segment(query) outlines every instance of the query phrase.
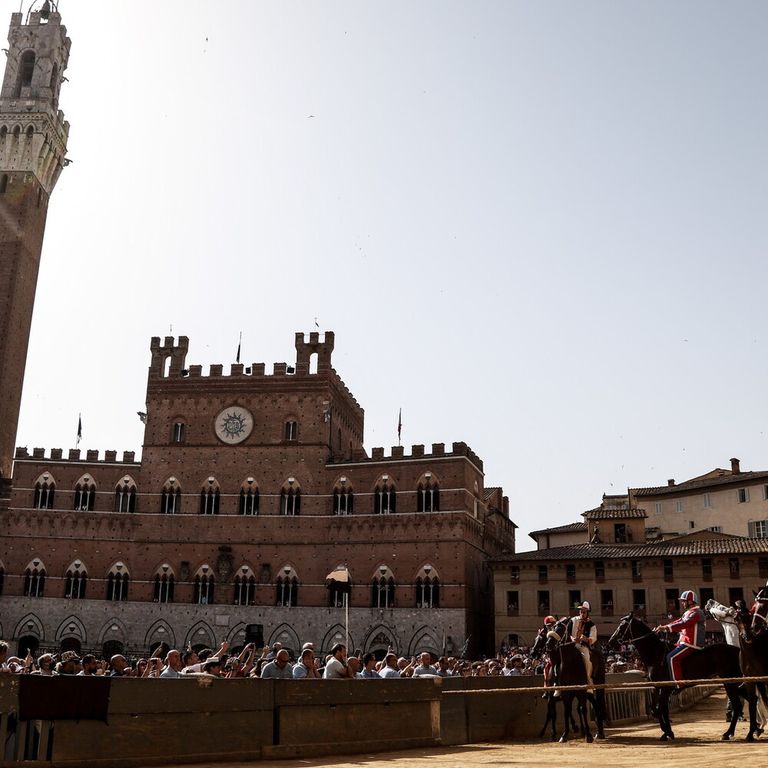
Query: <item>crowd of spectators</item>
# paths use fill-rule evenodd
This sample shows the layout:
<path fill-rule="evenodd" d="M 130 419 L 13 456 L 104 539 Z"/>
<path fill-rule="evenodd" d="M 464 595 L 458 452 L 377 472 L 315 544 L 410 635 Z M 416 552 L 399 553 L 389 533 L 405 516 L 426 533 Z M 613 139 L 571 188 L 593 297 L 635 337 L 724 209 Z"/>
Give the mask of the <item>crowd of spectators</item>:
<path fill-rule="evenodd" d="M 247 645 L 238 653 L 229 653 L 229 643 L 223 642 L 218 649 L 156 651 L 151 656 L 130 661 L 122 654 L 116 654 L 106 661 L 88 653 L 81 656 L 74 651 L 65 651 L 58 654 L 44 653 L 35 658 L 29 653 L 23 658 L 8 655 L 8 645 L 0 640 L 0 673 L 14 674 L 164 678 L 178 678 L 189 675 L 206 675 L 222 678 L 309 679 L 361 679 L 468 676 L 514 676 L 543 674 L 543 661 L 530 659 L 528 647 L 504 647 L 496 657 L 474 661 L 426 652 L 410 658 L 399 656 L 391 648 L 380 661 L 372 653 L 348 655 L 345 644 L 335 644 L 328 655 L 318 656 L 312 643 L 305 643 L 293 661 L 289 651 L 278 643 L 258 650 L 253 643 Z M 630 672 L 642 669 L 632 648 L 624 648 L 607 656 L 606 663 L 608 672 Z"/>

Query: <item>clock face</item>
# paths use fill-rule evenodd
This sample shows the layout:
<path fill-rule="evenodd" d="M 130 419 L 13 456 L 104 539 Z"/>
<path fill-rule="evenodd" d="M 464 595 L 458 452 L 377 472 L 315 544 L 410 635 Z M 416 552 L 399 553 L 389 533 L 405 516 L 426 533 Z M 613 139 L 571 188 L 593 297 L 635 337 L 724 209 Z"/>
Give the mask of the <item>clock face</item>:
<path fill-rule="evenodd" d="M 224 444 L 234 445 L 244 441 L 250 434 L 253 428 L 253 418 L 251 413 L 246 409 L 241 406 L 232 405 L 222 410 L 215 418 L 214 427 L 217 436 Z"/>

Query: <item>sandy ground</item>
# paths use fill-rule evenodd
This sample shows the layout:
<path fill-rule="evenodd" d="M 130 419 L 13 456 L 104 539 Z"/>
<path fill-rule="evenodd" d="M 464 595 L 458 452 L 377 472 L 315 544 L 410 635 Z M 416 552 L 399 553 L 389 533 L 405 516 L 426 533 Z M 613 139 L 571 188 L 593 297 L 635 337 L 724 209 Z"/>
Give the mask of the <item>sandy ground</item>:
<path fill-rule="evenodd" d="M 338 768 L 455 768 L 471 768 L 489 766 L 540 766 L 548 768 L 570 766 L 631 767 L 700 768 L 705 765 L 721 768 L 743 768 L 750 765 L 756 768 L 768 764 L 768 736 L 751 743 L 744 741 L 748 728 L 747 723 L 738 723 L 735 741 L 721 743 L 720 736 L 727 728 L 724 716 L 726 696 L 716 693 L 694 709 L 673 716 L 674 742 L 659 742 L 660 730 L 655 723 L 643 723 L 607 730 L 607 740 L 589 745 L 580 739 L 565 744 L 541 742 L 477 744 L 457 747 L 412 750 L 379 754 L 239 763 L 215 764 L 217 768 L 316 768 L 323 766 Z"/>

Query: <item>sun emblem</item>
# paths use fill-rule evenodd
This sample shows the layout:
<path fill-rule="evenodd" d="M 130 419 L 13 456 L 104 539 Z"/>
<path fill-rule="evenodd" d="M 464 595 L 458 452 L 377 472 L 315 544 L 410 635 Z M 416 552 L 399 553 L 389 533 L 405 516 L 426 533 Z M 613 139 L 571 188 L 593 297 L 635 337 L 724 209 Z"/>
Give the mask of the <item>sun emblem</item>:
<path fill-rule="evenodd" d="M 253 419 L 250 413 L 246 409 L 233 406 L 231 406 L 221 411 L 216 418 L 215 423 L 215 431 L 220 440 L 226 443 L 233 444 L 241 442 L 247 438 L 251 431 L 253 426 Z"/>

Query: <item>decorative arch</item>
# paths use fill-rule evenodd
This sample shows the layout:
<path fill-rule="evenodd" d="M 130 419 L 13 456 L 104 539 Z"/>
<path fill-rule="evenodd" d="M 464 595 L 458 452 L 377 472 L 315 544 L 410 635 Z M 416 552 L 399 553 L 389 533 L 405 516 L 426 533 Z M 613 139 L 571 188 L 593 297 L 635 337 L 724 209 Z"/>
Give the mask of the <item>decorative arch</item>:
<path fill-rule="evenodd" d="M 331 511 L 333 515 L 348 515 L 353 514 L 354 509 L 354 497 L 352 485 L 348 478 L 344 474 L 336 478 L 333 488 L 332 499 L 332 507 Z"/>
<path fill-rule="evenodd" d="M 128 633 L 123 621 L 114 616 L 106 622 L 99 631 L 98 636 L 98 643 L 101 647 L 107 642 L 120 642 L 124 645 L 127 641 Z"/>
<path fill-rule="evenodd" d="M 244 563 L 235 571 L 233 582 L 234 591 L 233 596 L 233 604 L 238 605 L 255 605 L 255 593 L 257 581 L 253 570 L 248 564 Z"/>
<path fill-rule="evenodd" d="M 114 563 L 108 572 L 107 577 L 107 584 L 106 599 L 114 601 L 123 601 L 127 600 L 128 594 L 128 588 L 130 577 L 130 571 L 122 560 Z"/>
<path fill-rule="evenodd" d="M 393 629 L 384 624 L 378 624 L 371 628 L 367 634 L 363 642 L 363 648 L 365 652 L 373 652 L 382 650 L 386 651 L 387 648 L 391 647 L 398 653 L 398 645 L 396 639 L 396 635 Z"/>
<path fill-rule="evenodd" d="M 372 489 L 373 503 L 373 510 L 374 514 L 392 514 L 396 512 L 396 502 L 397 496 L 396 485 L 392 478 L 389 474 L 382 474 L 376 481 Z"/>
<path fill-rule="evenodd" d="M 258 483 L 254 477 L 250 476 L 241 483 L 239 498 L 239 515 L 255 516 L 259 514 L 260 493 Z"/>
<path fill-rule="evenodd" d="M 155 570 L 153 590 L 153 601 L 160 603 L 172 603 L 174 599 L 175 576 L 173 568 L 169 563 L 166 562 L 159 565 Z"/>
<path fill-rule="evenodd" d="M 302 645 L 295 631 L 289 623 L 282 623 L 272 631 L 269 637 L 268 644 L 271 645 L 276 642 L 280 642 L 283 647 L 293 651 L 294 658 L 300 652 Z"/>
<path fill-rule="evenodd" d="M 247 624 L 244 622 L 237 622 L 230 630 L 226 638 L 229 643 L 231 648 L 242 647 L 245 643 L 245 637 Z"/>
<path fill-rule="evenodd" d="M 199 512 L 202 515 L 218 515 L 220 507 L 220 485 L 214 476 L 210 476 L 201 484 Z"/>
<path fill-rule="evenodd" d="M 136 483 L 132 476 L 127 474 L 115 485 L 115 496 L 114 511 L 118 513 L 132 513 L 136 511 L 136 503 L 138 492 Z"/>
<path fill-rule="evenodd" d="M 74 511 L 94 511 L 96 491 L 96 485 L 92 476 L 87 473 L 80 477 L 75 485 L 73 507 Z"/>
<path fill-rule="evenodd" d="M 424 563 L 417 573 L 415 582 L 416 602 L 416 608 L 437 608 L 440 604 L 440 577 L 436 568 L 429 563 Z"/>
<path fill-rule="evenodd" d="M 34 487 L 33 506 L 36 509 L 54 509 L 54 502 L 56 486 L 56 482 L 51 472 L 45 471 L 35 481 Z"/>
<path fill-rule="evenodd" d="M 209 564 L 204 563 L 196 570 L 194 578 L 194 585 L 193 602 L 197 604 L 206 605 L 214 603 L 215 578 L 213 570 Z"/>
<path fill-rule="evenodd" d="M 422 474 L 417 483 L 417 512 L 438 512 L 440 508 L 439 480 L 430 470 Z"/>
<path fill-rule="evenodd" d="M 172 476 L 167 479 L 164 484 L 161 491 L 161 495 L 160 514 L 177 514 L 181 512 L 181 487 L 178 480 Z"/>
<path fill-rule="evenodd" d="M 45 565 L 40 558 L 35 558 L 26 566 L 24 574 L 24 584 L 23 593 L 25 597 L 44 597 L 45 583 L 47 572 Z"/>
<path fill-rule="evenodd" d="M 65 573 L 65 584 L 64 597 L 70 599 L 81 599 L 85 598 L 88 578 L 88 570 L 84 563 L 79 559 L 75 559 L 68 567 Z"/>
<path fill-rule="evenodd" d="M 322 641 L 320 648 L 320 653 L 326 653 L 330 652 L 330 648 L 338 642 L 346 643 L 345 626 L 339 623 L 336 623 L 328 629 Z M 351 654 L 355 647 L 354 640 L 351 632 L 349 636 L 348 650 Z"/>
<path fill-rule="evenodd" d="M 215 634 L 209 624 L 202 620 L 197 622 L 191 627 L 186 636 L 184 646 L 217 648 Z"/>
<path fill-rule="evenodd" d="M 421 652 L 428 651 L 439 656 L 442 652 L 442 644 L 436 640 L 433 628 L 424 625 L 415 631 L 409 644 L 408 651 L 408 656 L 414 656 Z"/>
<path fill-rule="evenodd" d="M 285 563 L 278 569 L 275 583 L 276 587 L 276 605 L 280 607 L 294 607 L 298 605 L 298 593 L 299 581 L 297 573 L 295 569 L 291 564 Z"/>
<path fill-rule="evenodd" d="M 379 609 L 389 609 L 394 607 L 395 603 L 396 583 L 393 572 L 389 566 L 381 562 L 373 572 L 371 576 L 371 607 Z"/>
<path fill-rule="evenodd" d="M 296 516 L 300 515 L 301 507 L 301 488 L 300 484 L 296 478 L 292 476 L 286 479 L 281 488 L 280 495 L 280 514 L 288 516 Z"/>
<path fill-rule="evenodd" d="M 84 625 L 80 619 L 76 615 L 71 615 L 63 621 L 56 630 L 55 638 L 58 643 L 67 638 L 76 638 L 82 643 L 87 643 L 87 633 Z"/>
<path fill-rule="evenodd" d="M 17 624 L 13 633 L 13 638 L 16 639 L 26 635 L 31 635 L 36 637 L 41 641 L 45 641 L 45 636 L 44 625 L 40 618 L 34 613 L 29 613 L 22 618 Z"/>
<path fill-rule="evenodd" d="M 171 625 L 164 619 L 158 619 L 149 627 L 145 635 L 144 641 L 144 645 L 147 649 L 154 643 L 163 642 L 167 643 L 171 648 L 176 647 L 176 640 L 175 633 Z"/>

